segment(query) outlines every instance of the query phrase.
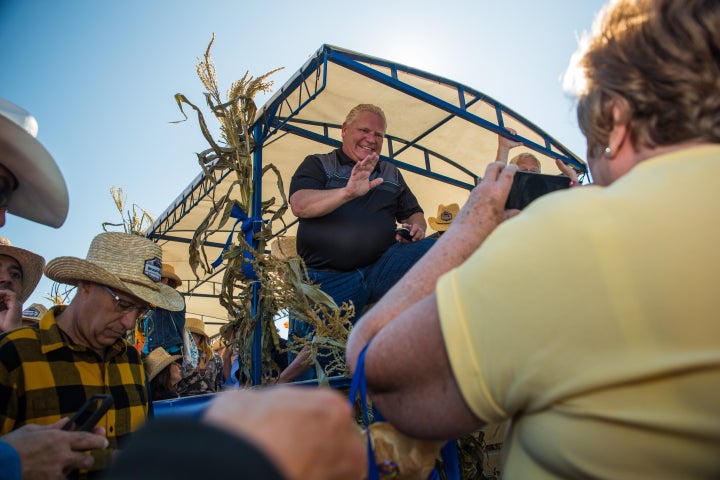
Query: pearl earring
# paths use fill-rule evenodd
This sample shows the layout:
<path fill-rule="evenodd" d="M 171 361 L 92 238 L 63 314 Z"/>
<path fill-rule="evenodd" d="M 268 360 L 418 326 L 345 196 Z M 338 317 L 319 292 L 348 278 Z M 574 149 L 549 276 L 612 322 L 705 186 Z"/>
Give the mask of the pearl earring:
<path fill-rule="evenodd" d="M 609 146 L 604 149 L 605 156 L 611 157 L 612 155 L 612 151 L 610 147 Z"/>

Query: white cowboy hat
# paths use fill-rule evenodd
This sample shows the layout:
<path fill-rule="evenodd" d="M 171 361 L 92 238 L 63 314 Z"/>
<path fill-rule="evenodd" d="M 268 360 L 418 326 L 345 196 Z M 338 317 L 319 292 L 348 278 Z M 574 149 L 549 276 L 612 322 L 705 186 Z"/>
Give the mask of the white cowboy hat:
<path fill-rule="evenodd" d="M 14 259 L 18 262 L 23 273 L 21 292 L 15 292 L 21 305 L 33 293 L 42 276 L 45 259 L 41 256 L 30 251 L 17 247 L 13 247 L 8 239 L 4 237 L 0 237 L 0 255 L 5 255 Z"/>
<path fill-rule="evenodd" d="M 64 178 L 53 158 L 36 138 L 38 127 L 35 118 L 22 108 L 6 100 L 0 98 L 0 163 L 14 175 L 18 183 L 17 189 L 12 193 L 8 205 L 8 213 L 56 228 L 63 224 L 67 216 L 69 204 L 68 193 Z"/>
<path fill-rule="evenodd" d="M 184 306 L 183 297 L 174 289 L 161 283 L 162 263 L 162 251 L 159 245 L 140 235 L 114 232 L 105 232 L 96 236 L 91 243 L 86 259 L 71 257 L 59 257 L 49 262 L 45 269 L 45 275 L 55 281 L 77 286 L 78 281 L 88 281 L 107 286 L 115 290 L 135 296 L 154 306 L 171 311 L 181 311 Z"/>

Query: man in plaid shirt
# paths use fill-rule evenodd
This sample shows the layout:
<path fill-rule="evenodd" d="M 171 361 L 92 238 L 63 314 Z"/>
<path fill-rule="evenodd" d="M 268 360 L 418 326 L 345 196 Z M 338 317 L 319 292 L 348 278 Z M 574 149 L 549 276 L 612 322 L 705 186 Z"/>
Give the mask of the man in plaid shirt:
<path fill-rule="evenodd" d="M 37 328 L 20 328 L 6 333 L 0 340 L 0 434 L 5 434 L 27 424 L 50 425 L 67 416 L 72 416 L 92 394 L 111 394 L 114 404 L 97 425 L 105 429 L 110 448 L 90 451 L 94 459 L 93 471 L 102 469 L 108 465 L 112 452 L 146 421 L 150 401 L 144 371 L 138 352 L 126 342 L 124 335 L 153 304 L 174 312 L 184 307 L 182 297 L 173 289 L 160 283 L 162 253 L 160 246 L 139 235 L 108 232 L 96 236 L 91 245 L 86 259 L 60 257 L 48 263 L 44 273 L 52 280 L 77 286 L 77 291 L 69 306 L 55 306 L 40 320 Z"/>

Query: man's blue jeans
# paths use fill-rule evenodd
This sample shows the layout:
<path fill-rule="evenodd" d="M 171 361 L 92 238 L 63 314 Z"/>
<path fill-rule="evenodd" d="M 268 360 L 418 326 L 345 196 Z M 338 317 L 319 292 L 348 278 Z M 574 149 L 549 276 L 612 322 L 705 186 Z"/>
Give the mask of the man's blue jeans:
<path fill-rule="evenodd" d="M 343 272 L 307 268 L 309 280 L 315 284 L 319 284 L 321 289 L 331 297 L 339 307 L 344 302 L 352 301 L 355 308 L 355 317 L 350 321 L 354 324 L 363 312 L 365 306 L 376 302 L 425 254 L 434 243 L 436 239 L 426 238 L 420 241 L 408 243 L 395 243 L 373 264 L 355 270 Z M 312 326 L 299 320 L 295 320 L 291 314 L 288 340 L 292 340 L 293 336 L 302 337 L 308 337 L 314 330 Z M 316 378 L 316 369 L 312 368 L 295 380 L 304 380 Z M 295 357 L 291 352 L 289 359 L 290 363 Z M 320 364 L 325 363 L 319 358 Z"/>

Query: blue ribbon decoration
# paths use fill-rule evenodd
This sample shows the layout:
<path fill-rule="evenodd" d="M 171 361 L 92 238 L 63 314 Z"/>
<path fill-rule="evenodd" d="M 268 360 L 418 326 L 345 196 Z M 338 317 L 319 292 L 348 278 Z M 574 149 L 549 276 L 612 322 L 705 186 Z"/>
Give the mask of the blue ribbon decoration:
<path fill-rule="evenodd" d="M 235 204 L 232 208 L 229 216 L 236 219 L 231 231 L 223 248 L 217 259 L 211 264 L 213 268 L 217 268 L 221 264 L 223 260 L 222 256 L 231 244 L 233 235 L 238 224 L 242 221 L 240 229 L 248 245 L 252 245 L 253 235 L 254 235 L 253 226 L 255 222 L 263 222 L 262 218 L 258 216 L 252 217 L 248 217 L 247 215 L 239 205 Z M 245 249 L 243 256 L 244 260 L 242 264 L 242 270 L 244 275 L 249 279 L 254 280 L 258 279 L 252 264 L 253 256 L 249 250 Z"/>

